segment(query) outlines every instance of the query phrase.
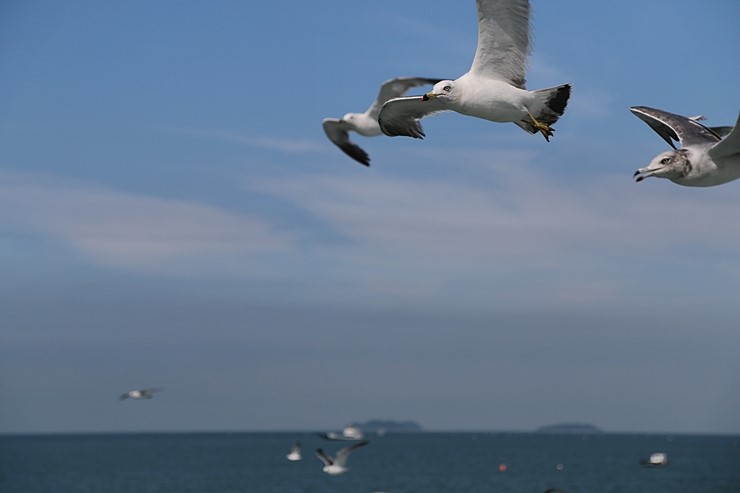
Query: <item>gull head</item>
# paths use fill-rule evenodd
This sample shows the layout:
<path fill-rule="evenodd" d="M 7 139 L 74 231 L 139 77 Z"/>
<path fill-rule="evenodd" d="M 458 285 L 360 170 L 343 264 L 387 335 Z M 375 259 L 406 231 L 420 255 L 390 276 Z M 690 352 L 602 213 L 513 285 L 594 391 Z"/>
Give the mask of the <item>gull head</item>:
<path fill-rule="evenodd" d="M 358 114 L 356 113 L 346 113 L 341 119 L 340 121 L 350 123 L 354 123 L 358 116 Z"/>
<path fill-rule="evenodd" d="M 443 80 L 434 85 L 431 91 L 423 95 L 422 98 L 423 101 L 427 101 L 431 99 L 439 98 L 444 99 L 451 98 L 455 98 L 457 94 L 457 88 L 455 82 L 450 80 Z"/>
<path fill-rule="evenodd" d="M 658 155 L 652 160 L 648 166 L 639 169 L 634 173 L 633 177 L 639 182 L 646 178 L 651 177 L 667 178 L 673 181 L 684 177 L 691 169 L 686 153 L 681 150 L 676 151 L 666 151 Z"/>

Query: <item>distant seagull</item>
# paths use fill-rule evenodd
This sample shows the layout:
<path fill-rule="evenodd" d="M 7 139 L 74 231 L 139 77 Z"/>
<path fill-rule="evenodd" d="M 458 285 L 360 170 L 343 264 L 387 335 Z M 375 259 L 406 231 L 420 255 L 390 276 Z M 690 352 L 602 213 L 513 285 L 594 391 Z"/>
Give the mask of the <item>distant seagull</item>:
<path fill-rule="evenodd" d="M 150 399 L 153 397 L 153 393 L 160 392 L 164 390 L 163 388 L 144 388 L 142 389 L 132 390 L 120 395 L 119 399 L 124 400 L 128 398 L 137 399 Z"/>
<path fill-rule="evenodd" d="M 369 155 L 360 147 L 349 139 L 349 131 L 354 131 L 363 136 L 373 136 L 382 135 L 378 122 L 378 115 L 383 104 L 390 99 L 401 96 L 412 87 L 435 84 L 441 80 L 418 77 L 401 77 L 388 80 L 382 84 L 377 98 L 364 113 L 347 113 L 340 119 L 325 118 L 322 123 L 325 133 L 332 142 L 348 155 L 365 166 L 369 166 L 370 162 Z"/>
<path fill-rule="evenodd" d="M 552 126 L 564 113 L 571 91 L 570 84 L 529 92 L 525 87 L 525 77 L 527 58 L 531 51 L 530 5 L 528 0 L 477 0 L 478 36 L 476 53 L 470 70 L 455 80 L 445 80 L 437 83 L 427 95 L 392 99 L 383 106 L 379 116 L 380 127 L 386 135 L 421 138 L 425 135 L 419 120 L 424 117 L 442 111 L 452 111 L 496 122 L 512 122 L 531 134 L 539 131 L 548 142 L 553 132 Z M 439 43 L 449 42 L 443 39 Z"/>
<path fill-rule="evenodd" d="M 300 441 L 296 441 L 292 447 L 290 453 L 286 455 L 287 459 L 290 461 L 298 461 L 302 459 L 301 452 L 301 443 Z"/>
<path fill-rule="evenodd" d="M 631 112 L 646 123 L 675 150 L 663 152 L 654 158 L 647 167 L 638 169 L 634 174 L 637 182 L 652 176 L 666 178 L 679 185 L 701 187 L 716 186 L 740 178 L 740 115 L 735 127 L 719 127 L 709 128 L 699 123 L 698 117 L 686 117 L 660 110 L 643 106 L 630 107 Z M 677 150 L 673 140 L 680 142 L 681 148 Z"/>
<path fill-rule="evenodd" d="M 362 441 L 339 450 L 334 458 L 333 458 L 328 455 L 319 447 L 316 451 L 316 455 L 324 464 L 323 471 L 331 475 L 338 475 L 347 471 L 348 469 L 345 465 L 349 455 L 352 451 L 360 447 L 367 445 L 370 441 Z"/>

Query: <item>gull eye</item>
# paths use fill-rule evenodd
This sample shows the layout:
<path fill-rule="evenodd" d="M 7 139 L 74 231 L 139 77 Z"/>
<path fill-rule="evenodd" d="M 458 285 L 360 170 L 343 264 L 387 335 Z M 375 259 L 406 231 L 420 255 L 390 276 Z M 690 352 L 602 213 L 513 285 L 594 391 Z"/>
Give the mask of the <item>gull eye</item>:
<path fill-rule="evenodd" d="M 670 162 L 670 158 L 667 157 L 660 160 L 661 165 L 662 164 L 668 164 Z"/>
<path fill-rule="evenodd" d="M 449 92 L 451 90 L 451 86 L 449 85 L 447 85 L 443 87 L 443 90 L 447 92 Z"/>

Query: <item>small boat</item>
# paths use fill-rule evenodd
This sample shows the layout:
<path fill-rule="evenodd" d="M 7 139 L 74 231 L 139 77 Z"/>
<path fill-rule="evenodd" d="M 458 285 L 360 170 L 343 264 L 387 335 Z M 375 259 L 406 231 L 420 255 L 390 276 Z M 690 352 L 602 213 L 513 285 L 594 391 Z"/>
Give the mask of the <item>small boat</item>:
<path fill-rule="evenodd" d="M 348 425 L 343 429 L 342 434 L 346 439 L 353 440 L 361 440 L 365 437 L 362 432 L 358 426 L 354 425 Z"/>
<path fill-rule="evenodd" d="M 640 465 L 647 467 L 660 467 L 668 465 L 668 461 L 667 454 L 663 452 L 655 452 L 650 455 L 649 458 L 640 460 Z"/>
<path fill-rule="evenodd" d="M 323 438 L 330 440 L 359 441 L 363 439 L 364 435 L 358 426 L 350 424 L 346 426 L 341 433 L 334 432 L 322 433 L 319 435 Z"/>

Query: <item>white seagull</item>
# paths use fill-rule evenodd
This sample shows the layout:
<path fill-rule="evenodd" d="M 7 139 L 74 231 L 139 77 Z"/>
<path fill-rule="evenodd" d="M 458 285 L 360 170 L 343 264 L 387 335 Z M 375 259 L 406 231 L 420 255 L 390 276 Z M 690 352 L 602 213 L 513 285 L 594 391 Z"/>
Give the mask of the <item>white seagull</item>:
<path fill-rule="evenodd" d="M 120 400 L 124 400 L 128 398 L 137 399 L 150 399 L 153 397 L 153 393 L 160 392 L 164 390 L 163 388 L 144 388 L 142 389 L 132 390 L 120 395 L 119 398 Z"/>
<path fill-rule="evenodd" d="M 296 441 L 292 447 L 290 453 L 286 455 L 286 458 L 290 461 L 298 461 L 302 459 L 301 452 L 301 445 L 300 441 Z"/>
<path fill-rule="evenodd" d="M 637 182 L 652 176 L 666 178 L 679 185 L 701 187 L 716 186 L 740 178 L 740 114 L 735 127 L 707 127 L 698 122 L 696 117 L 687 117 L 644 106 L 630 107 L 631 112 L 645 122 L 675 150 L 662 152 L 653 159 L 648 166 L 639 169 L 633 174 Z M 681 147 L 677 150 L 674 140 L 679 142 Z"/>
<path fill-rule="evenodd" d="M 328 474 L 333 475 L 338 475 L 347 471 L 346 463 L 349 455 L 352 451 L 360 447 L 367 445 L 370 442 L 365 440 L 339 450 L 333 458 L 328 455 L 319 447 L 316 451 L 316 455 L 324 464 L 323 471 Z"/>
<path fill-rule="evenodd" d="M 332 142 L 348 155 L 365 166 L 369 166 L 370 158 L 366 151 L 350 140 L 348 131 L 354 131 L 363 136 L 372 136 L 383 135 L 377 121 L 381 108 L 386 101 L 401 96 L 412 87 L 436 84 L 441 79 L 436 79 L 417 77 L 401 77 L 388 80 L 382 84 L 377 98 L 364 113 L 347 113 L 341 119 L 325 118 L 322 123 L 326 135 Z"/>
<path fill-rule="evenodd" d="M 532 91 L 525 89 L 525 76 L 527 59 L 531 49 L 530 5 L 528 0 L 477 0 L 478 30 L 477 49 L 470 70 L 455 80 L 445 80 L 438 83 L 426 95 L 392 99 L 383 106 L 379 116 L 380 129 L 388 136 L 408 136 L 421 139 L 425 135 L 419 120 L 424 117 L 442 111 L 452 111 L 496 122 L 512 122 L 531 134 L 539 131 L 548 142 L 553 132 L 552 126 L 564 113 L 571 91 L 570 83 L 551 88 Z"/>

